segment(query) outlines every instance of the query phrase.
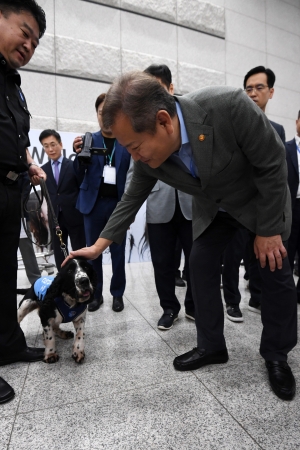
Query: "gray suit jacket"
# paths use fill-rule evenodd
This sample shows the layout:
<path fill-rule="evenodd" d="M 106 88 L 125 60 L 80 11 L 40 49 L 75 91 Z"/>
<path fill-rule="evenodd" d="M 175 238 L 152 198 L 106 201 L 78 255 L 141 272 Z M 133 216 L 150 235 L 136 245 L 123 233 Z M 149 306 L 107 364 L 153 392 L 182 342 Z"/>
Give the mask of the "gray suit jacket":
<path fill-rule="evenodd" d="M 176 188 L 193 196 L 193 238 L 197 239 L 211 223 L 221 207 L 249 230 L 260 236 L 281 235 L 284 241 L 289 237 L 291 223 L 291 207 L 290 196 L 287 184 L 287 170 L 283 143 L 265 115 L 257 106 L 242 90 L 224 86 L 205 88 L 177 98 L 181 106 L 186 127 L 200 179 L 194 178 L 168 158 L 159 168 L 153 169 L 139 161 L 135 163 L 132 179 L 129 186 L 100 236 L 121 243 L 127 229 L 141 205 L 147 198 L 158 179 Z M 200 141 L 199 135 L 205 135 L 205 139 Z"/>
<path fill-rule="evenodd" d="M 146 222 L 155 224 L 164 223 L 168 223 L 174 215 L 176 203 L 175 198 L 175 189 L 159 180 L 158 180 L 147 198 L 146 215 Z M 178 190 L 178 197 L 181 210 L 184 216 L 188 220 L 192 220 L 192 196 Z"/>

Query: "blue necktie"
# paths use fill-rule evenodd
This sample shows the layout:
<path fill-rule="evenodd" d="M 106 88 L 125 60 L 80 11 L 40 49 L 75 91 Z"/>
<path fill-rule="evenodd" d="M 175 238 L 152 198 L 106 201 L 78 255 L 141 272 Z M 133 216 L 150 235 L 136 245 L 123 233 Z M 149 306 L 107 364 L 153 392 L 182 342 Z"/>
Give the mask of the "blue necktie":
<path fill-rule="evenodd" d="M 59 174 L 60 176 L 58 165 L 61 163 L 58 161 L 54 161 L 54 176 L 57 184 L 58 186 L 59 178 Z"/>

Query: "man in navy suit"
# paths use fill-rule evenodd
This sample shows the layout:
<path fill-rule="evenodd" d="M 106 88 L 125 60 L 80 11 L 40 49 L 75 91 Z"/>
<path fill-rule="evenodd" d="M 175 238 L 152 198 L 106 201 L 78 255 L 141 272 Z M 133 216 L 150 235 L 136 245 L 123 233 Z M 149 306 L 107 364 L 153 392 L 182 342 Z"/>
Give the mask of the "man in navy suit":
<path fill-rule="evenodd" d="M 92 245 L 99 236 L 124 192 L 127 174 L 130 163 L 130 154 L 114 138 L 109 130 L 104 130 L 102 123 L 102 109 L 106 95 L 101 93 L 96 100 L 95 106 L 99 125 L 101 131 L 92 134 L 94 148 L 107 148 L 108 152 L 106 156 L 93 155 L 91 165 L 81 165 L 77 157 L 74 162 L 74 168 L 77 175 L 82 178 L 77 204 L 78 210 L 83 214 L 87 245 Z M 111 280 L 110 291 L 113 297 L 112 309 L 116 312 L 122 311 L 124 307 L 123 298 L 126 283 L 125 270 L 125 251 L 126 237 L 120 245 L 113 243 L 110 247 L 113 274 Z M 97 259 L 92 261 L 93 266 L 96 271 L 98 280 L 94 301 L 88 305 L 88 311 L 97 311 L 103 302 L 103 286 L 102 254 Z M 78 154 L 81 150 L 82 138 L 77 136 L 74 141 L 74 149 Z"/>
<path fill-rule="evenodd" d="M 78 249 L 86 245 L 83 220 L 83 216 L 76 208 L 76 203 L 79 191 L 79 182 L 74 172 L 73 166 L 73 162 L 62 155 L 63 146 L 60 135 L 55 130 L 47 129 L 40 134 L 39 139 L 45 151 L 49 158 L 48 162 L 42 166 L 43 169 L 47 175 L 46 185 L 48 190 L 55 214 L 58 220 L 62 233 L 63 242 L 67 245 L 69 236 L 73 250 Z M 52 242 L 57 269 L 59 270 L 64 259 L 64 255 L 60 247 L 60 239 L 56 236 L 54 225 L 50 223 L 50 229 L 52 237 Z"/>
<path fill-rule="evenodd" d="M 300 159 L 300 110 L 298 113 L 298 118 L 296 121 L 296 136 L 290 141 L 286 142 L 286 153 L 288 169 L 288 181 L 292 202 L 292 225 L 290 237 L 288 243 L 288 252 L 289 262 L 293 271 L 296 251 L 300 255 L 300 188 L 299 181 Z M 298 303 L 300 303 L 300 277 L 297 283 L 297 295 Z"/>
<path fill-rule="evenodd" d="M 253 312 L 261 314 L 261 279 L 252 247 L 249 250 L 246 248 L 249 242 L 249 231 L 240 229 L 236 234 L 225 250 L 223 260 L 223 281 L 224 297 L 226 305 L 227 318 L 232 321 L 237 322 L 243 321 L 243 317 L 239 307 L 241 299 L 241 295 L 238 288 L 239 274 L 238 276 L 240 262 L 244 257 L 246 251 L 250 252 L 249 268 L 249 288 L 251 297 L 249 301 L 248 309 Z M 259 66 L 250 70 L 244 77 L 244 89 L 246 93 L 261 110 L 265 113 L 267 104 L 274 94 L 275 75 L 272 70 L 263 66 Z M 271 124 L 279 136 L 284 145 L 285 143 L 285 131 L 282 125 L 269 120 Z"/>

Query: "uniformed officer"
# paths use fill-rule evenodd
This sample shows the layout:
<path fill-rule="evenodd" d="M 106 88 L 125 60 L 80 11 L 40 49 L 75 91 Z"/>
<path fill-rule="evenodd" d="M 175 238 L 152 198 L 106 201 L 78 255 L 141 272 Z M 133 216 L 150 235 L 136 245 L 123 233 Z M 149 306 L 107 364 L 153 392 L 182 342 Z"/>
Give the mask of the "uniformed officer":
<path fill-rule="evenodd" d="M 46 178 L 43 170 L 36 166 L 27 149 L 30 144 L 28 134 L 30 126 L 29 121 L 29 113 L 24 95 L 20 87 L 21 79 L 16 69 L 26 65 L 30 60 L 46 28 L 45 12 L 34 0 L 0 0 L 0 149 L 0 247 L 1 251 L 0 268 L 0 295 L 1 303 L 0 326 L 0 366 L 20 361 L 29 362 L 43 360 L 44 349 L 27 347 L 24 335 L 17 321 L 16 285 L 17 279 L 17 252 L 20 230 L 20 191 L 17 180 L 20 173 L 28 171 L 32 183 L 38 184 L 41 177 Z M 14 389 L 0 377 L 0 404 L 14 398 Z"/>

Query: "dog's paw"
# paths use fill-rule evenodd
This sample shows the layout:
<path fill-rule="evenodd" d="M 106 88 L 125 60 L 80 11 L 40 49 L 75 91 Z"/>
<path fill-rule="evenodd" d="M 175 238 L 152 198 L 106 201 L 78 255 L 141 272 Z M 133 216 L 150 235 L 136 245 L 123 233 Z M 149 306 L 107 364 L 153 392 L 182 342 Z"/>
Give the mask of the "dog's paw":
<path fill-rule="evenodd" d="M 46 363 L 50 364 L 55 363 L 59 360 L 59 356 L 56 352 L 54 353 L 50 353 L 46 356 L 45 357 L 43 361 Z"/>
<path fill-rule="evenodd" d="M 85 353 L 84 350 L 82 351 L 74 351 L 72 355 L 72 357 L 75 361 L 75 362 L 80 364 L 81 363 L 83 362 L 85 357 Z"/>

